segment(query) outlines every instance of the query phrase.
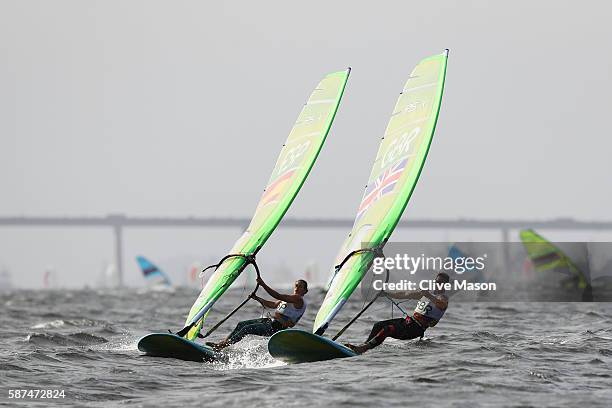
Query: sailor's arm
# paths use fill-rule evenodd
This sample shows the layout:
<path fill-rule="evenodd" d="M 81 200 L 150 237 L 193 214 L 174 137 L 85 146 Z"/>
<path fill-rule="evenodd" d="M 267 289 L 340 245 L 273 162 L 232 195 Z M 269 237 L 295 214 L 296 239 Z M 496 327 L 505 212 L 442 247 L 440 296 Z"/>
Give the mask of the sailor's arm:
<path fill-rule="evenodd" d="M 301 308 L 303 304 L 303 298 L 299 295 L 293 294 L 289 295 L 285 294 L 281 294 L 270 287 L 260 278 L 257 278 L 257 281 L 262 288 L 271 296 L 276 299 L 290 303 L 294 304 L 297 308 Z"/>
<path fill-rule="evenodd" d="M 275 308 L 279 306 L 280 301 L 272 301 L 264 299 L 254 294 L 250 296 L 252 298 L 260 303 L 265 307 L 270 308 Z"/>

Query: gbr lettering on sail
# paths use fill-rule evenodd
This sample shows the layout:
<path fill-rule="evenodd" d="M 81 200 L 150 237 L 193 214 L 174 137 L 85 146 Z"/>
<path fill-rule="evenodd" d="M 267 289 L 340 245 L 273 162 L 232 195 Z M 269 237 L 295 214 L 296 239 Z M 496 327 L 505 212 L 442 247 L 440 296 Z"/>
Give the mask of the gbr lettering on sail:
<path fill-rule="evenodd" d="M 421 130 L 421 127 L 416 127 L 410 132 L 406 132 L 391 142 L 389 147 L 383 156 L 381 163 L 381 169 L 386 168 L 389 164 L 394 163 L 399 159 L 404 157 L 409 156 L 411 146 L 413 142 L 419 134 Z"/>

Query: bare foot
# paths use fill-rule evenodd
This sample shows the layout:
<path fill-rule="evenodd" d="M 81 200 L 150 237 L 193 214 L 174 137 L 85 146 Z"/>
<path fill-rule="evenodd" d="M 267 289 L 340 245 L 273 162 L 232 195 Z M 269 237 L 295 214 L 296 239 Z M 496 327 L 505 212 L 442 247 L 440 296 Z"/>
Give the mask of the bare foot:
<path fill-rule="evenodd" d="M 362 354 L 368 350 L 367 346 L 365 344 L 363 345 L 355 345 L 348 343 L 347 343 L 344 345 L 353 351 L 358 354 Z"/>

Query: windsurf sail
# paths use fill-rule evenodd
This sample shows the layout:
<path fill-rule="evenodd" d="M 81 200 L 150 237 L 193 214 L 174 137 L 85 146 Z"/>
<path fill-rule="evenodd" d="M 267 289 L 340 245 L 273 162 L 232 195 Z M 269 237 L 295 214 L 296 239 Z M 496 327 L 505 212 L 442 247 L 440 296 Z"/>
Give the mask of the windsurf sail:
<path fill-rule="evenodd" d="M 247 229 L 230 250 L 229 254 L 242 254 L 244 257 L 231 257 L 221 264 L 211 276 L 192 307 L 186 321 L 186 327 L 195 324 L 189 331 L 186 337 L 193 340 L 201 329 L 202 323 L 211 307 L 230 286 L 249 263 L 245 256 L 253 256 L 270 236 L 290 206 L 304 182 L 314 163 L 327 136 L 341 100 L 350 73 L 350 69 L 327 74 L 316 87 L 303 107 L 281 151 L 271 176 L 260 200 L 250 224 Z"/>
<path fill-rule="evenodd" d="M 160 285 L 171 286 L 171 282 L 168 276 L 164 272 L 151 262 L 145 258 L 141 256 L 137 256 L 136 259 L 142 272 L 144 277 L 150 285 Z"/>
<path fill-rule="evenodd" d="M 447 257 L 454 261 L 455 265 L 462 265 L 463 271 L 461 272 L 455 268 L 455 272 L 460 273 L 461 278 L 467 282 L 474 283 L 482 283 L 487 282 L 483 269 L 478 268 L 475 264 L 469 267 L 466 264 L 465 259 L 467 258 L 466 254 L 462 251 L 456 243 L 450 246 Z M 448 296 L 454 296 L 461 291 L 457 289 L 448 291 Z"/>
<path fill-rule="evenodd" d="M 487 282 L 482 268 L 479 268 L 474 264 L 468 267 L 464 259 L 469 258 L 459 247 L 456 243 L 450 246 L 447 257 L 454 261 L 456 266 L 462 265 L 462 270 L 455 269 L 456 272 L 461 274 L 463 278 L 471 282 Z"/>
<path fill-rule="evenodd" d="M 55 268 L 51 266 L 48 266 L 45 270 L 43 276 L 43 287 L 46 289 L 56 289 L 58 286 L 58 279 L 57 272 Z"/>
<path fill-rule="evenodd" d="M 13 285 L 12 284 L 12 279 L 11 275 L 9 271 L 4 265 L 0 266 L 0 291 L 3 290 L 7 290 L 12 289 Z"/>
<path fill-rule="evenodd" d="M 587 287 L 587 279 L 585 273 L 562 251 L 556 246 L 531 229 L 520 231 L 520 239 L 528 254 L 528 256 L 535 270 L 539 272 L 550 271 L 556 271 L 568 275 L 571 281 L 575 282 L 578 288 L 583 289 Z"/>
<path fill-rule="evenodd" d="M 385 244 L 399 221 L 416 185 L 430 147 L 438 116 L 443 92 L 448 54 L 448 49 L 442 54 L 432 56 L 423 60 L 415 67 L 398 98 L 381 143 L 351 232 L 341 247 L 336 262 L 346 261 L 341 268 L 334 268 L 328 291 L 315 319 L 313 330 L 316 334 L 322 334 L 349 298 L 370 267 L 375 255 L 375 251 L 364 251 L 356 253 L 347 260 L 348 255 L 359 249 L 379 249 Z"/>

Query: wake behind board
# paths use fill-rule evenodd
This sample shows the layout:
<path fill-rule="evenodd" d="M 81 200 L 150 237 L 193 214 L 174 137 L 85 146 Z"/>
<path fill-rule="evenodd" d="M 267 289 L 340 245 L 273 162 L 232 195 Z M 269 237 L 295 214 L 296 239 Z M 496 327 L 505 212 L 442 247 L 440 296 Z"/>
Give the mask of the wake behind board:
<path fill-rule="evenodd" d="M 312 333 L 294 329 L 287 329 L 275 333 L 270 339 L 268 343 L 268 351 L 276 359 L 289 363 L 298 363 L 322 361 L 338 358 L 343 358 L 356 356 L 357 354 L 348 348 L 332 340 Z"/>
<path fill-rule="evenodd" d="M 171 333 L 152 333 L 141 338 L 138 343 L 138 349 L 143 352 L 148 356 L 169 358 L 173 358 L 183 360 L 201 362 L 205 361 L 210 362 L 222 359 L 220 354 L 215 352 L 210 348 L 196 343 Z"/>

